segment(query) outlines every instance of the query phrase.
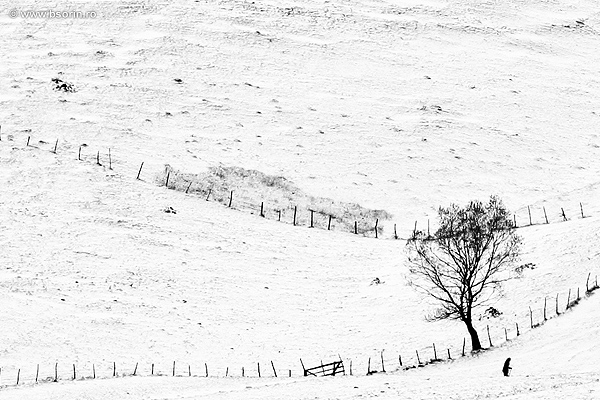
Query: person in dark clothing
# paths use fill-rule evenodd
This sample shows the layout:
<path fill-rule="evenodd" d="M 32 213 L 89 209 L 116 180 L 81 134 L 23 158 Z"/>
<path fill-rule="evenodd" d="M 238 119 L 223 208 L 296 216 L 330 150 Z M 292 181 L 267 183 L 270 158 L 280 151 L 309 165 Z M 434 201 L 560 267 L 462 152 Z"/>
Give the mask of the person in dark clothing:
<path fill-rule="evenodd" d="M 510 374 L 510 370 L 512 369 L 510 366 L 511 357 L 507 358 L 502 369 L 504 376 L 509 376 Z"/>

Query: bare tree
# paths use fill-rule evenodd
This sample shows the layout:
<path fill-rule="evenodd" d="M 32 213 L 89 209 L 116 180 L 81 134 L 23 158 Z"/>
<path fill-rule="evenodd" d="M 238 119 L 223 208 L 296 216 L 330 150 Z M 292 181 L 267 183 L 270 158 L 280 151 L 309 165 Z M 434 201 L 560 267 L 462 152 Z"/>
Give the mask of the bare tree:
<path fill-rule="evenodd" d="M 477 201 L 471 201 L 464 209 L 454 204 L 447 208 L 440 207 L 438 213 L 439 227 L 433 236 L 417 231 L 407 243 L 409 263 L 409 283 L 425 294 L 435 299 L 439 306 L 429 320 L 456 319 L 464 322 L 471 338 L 473 352 L 481 349 L 481 343 L 476 330 L 473 325 L 473 309 L 484 305 L 497 293 L 503 281 L 510 278 L 510 266 L 518 259 L 521 239 L 515 232 L 515 227 L 508 211 L 498 197 L 492 195 L 487 204 Z"/>

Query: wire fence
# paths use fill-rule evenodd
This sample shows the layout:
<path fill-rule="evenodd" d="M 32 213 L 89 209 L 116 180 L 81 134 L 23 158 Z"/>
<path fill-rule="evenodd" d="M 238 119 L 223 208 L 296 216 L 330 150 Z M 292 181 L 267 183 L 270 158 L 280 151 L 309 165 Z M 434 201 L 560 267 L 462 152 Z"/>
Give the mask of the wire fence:
<path fill-rule="evenodd" d="M 434 343 L 403 353 L 383 350 L 367 359 L 347 358 L 340 356 L 332 363 L 313 360 L 305 365 L 302 359 L 292 368 L 278 368 L 273 361 L 242 366 L 211 368 L 207 362 L 186 363 L 178 361 L 155 363 L 126 363 L 122 362 L 78 363 L 57 362 L 51 365 L 45 364 L 32 365 L 24 368 L 0 368 L 0 388 L 11 386 L 27 385 L 65 381 L 76 381 L 139 376 L 144 377 L 156 376 L 210 378 L 295 378 L 307 376 L 327 376 L 325 366 L 341 361 L 340 375 L 369 375 L 404 371 L 443 362 L 450 362 L 470 355 L 468 340 L 465 336 L 460 344 L 448 346 L 438 343 Z M 584 286 L 570 289 L 561 297 L 560 293 L 551 297 L 546 296 L 542 305 L 534 309 L 529 307 L 520 320 L 507 327 L 487 326 L 478 332 L 483 351 L 498 347 L 544 325 L 546 321 L 559 317 L 576 307 L 583 299 L 592 295 L 599 288 L 597 277 L 589 273 Z M 307 370 L 317 371 L 323 366 L 323 374 L 306 374 Z"/>
<path fill-rule="evenodd" d="M 306 228 L 342 232 L 369 238 L 396 240 L 410 240 L 419 231 L 426 233 L 429 238 L 436 230 L 435 221 L 394 222 L 385 218 L 387 213 L 380 210 L 367 210 L 355 204 L 344 206 L 357 206 L 355 210 L 337 210 L 318 204 L 294 204 L 291 200 L 286 204 L 282 204 L 280 199 L 272 200 L 268 199 L 254 200 L 262 195 L 258 193 L 249 193 L 248 188 L 233 187 L 229 188 L 218 187 L 212 182 L 201 182 L 185 177 L 186 174 L 177 174 L 167 165 L 162 174 L 152 174 L 152 180 L 155 184 L 209 201 L 217 202 L 227 208 L 252 214 L 262 218 Z M 551 205 L 534 205 L 522 207 L 513 213 L 513 223 L 515 228 L 520 229 L 532 226 L 557 223 L 590 217 L 590 213 L 585 210 L 583 202 L 565 206 Z M 107 151 L 91 150 L 88 145 L 75 146 L 78 151 L 75 155 L 77 160 L 94 164 L 113 171 L 115 166 L 125 167 L 125 163 L 117 162 L 110 147 Z M 61 148 L 59 139 L 50 142 L 38 140 L 35 145 L 28 135 L 24 146 L 49 151 L 57 155 Z M 144 161 L 134 170 L 130 170 L 121 175 L 134 177 L 142 182 L 148 168 Z M 1 128 L 0 124 L 0 142 L 4 141 Z M 70 145 L 66 147 L 69 151 L 74 147 Z M 9 136 L 14 143 L 14 136 L 4 135 Z"/>
<path fill-rule="evenodd" d="M 339 217 L 320 210 L 318 206 L 300 206 L 291 203 L 285 206 L 271 207 L 268 199 L 250 202 L 247 198 L 256 196 L 239 195 L 237 188 L 231 188 L 224 190 L 216 190 L 213 184 L 183 179 L 173 179 L 172 171 L 167 168 L 164 173 L 163 177 L 159 178 L 157 184 L 168 189 L 196 195 L 207 201 L 215 201 L 229 208 L 250 213 L 263 218 L 303 227 L 332 231 L 339 231 L 370 238 L 400 240 L 408 240 L 414 237 L 418 231 L 426 232 L 428 238 L 436 229 L 428 219 L 425 225 L 415 221 L 411 229 L 405 224 L 400 225 L 386 220 L 361 218 L 352 220 L 350 215 Z M 574 212 L 572 207 L 567 208 L 567 214 L 563 207 L 550 213 L 544 205 L 540 211 L 530 206 L 518 210 L 513 215 L 513 226 L 518 229 L 536 225 L 565 222 L 575 218 L 585 218 L 591 216 L 584 213 L 583 202 L 577 204 L 578 212 Z M 543 210 L 544 221 L 540 219 L 541 216 L 535 213 Z"/>
<path fill-rule="evenodd" d="M 509 325 L 501 326 L 497 324 L 486 324 L 483 329 L 479 329 L 478 334 L 483 350 L 488 350 L 502 345 L 544 325 L 548 320 L 556 318 L 568 312 L 574 308 L 584 299 L 590 296 L 598 289 L 598 277 L 589 272 L 584 283 L 581 287 L 571 288 L 551 296 L 545 296 L 543 302 L 528 308 L 522 312 L 519 318 Z M 452 361 L 469 355 L 470 338 L 464 338 L 460 344 L 446 345 L 442 343 L 433 343 L 402 354 L 389 351 L 381 351 L 379 355 L 374 355 L 359 366 L 354 359 L 354 371 L 359 367 L 360 371 L 368 374 L 412 369 L 444 361 Z"/>
<path fill-rule="evenodd" d="M 25 368 L 0 368 L 0 387 L 72 380 L 103 379 L 132 376 L 214 377 L 237 377 L 250 378 L 275 377 L 279 378 L 304 376 L 306 370 L 302 362 L 302 368 L 295 370 L 291 368 L 277 369 L 273 362 L 251 366 L 211 370 L 208 363 L 195 364 L 174 361 L 170 363 L 152 363 L 129 365 L 117 362 L 96 364 L 55 363 L 51 365 L 37 365 Z M 234 198 L 235 189 L 230 190 L 228 195 L 221 192 L 213 192 L 210 187 L 196 187 L 192 190 L 193 182 L 186 182 L 186 190 L 170 185 L 167 171 L 162 184 L 169 189 L 177 189 L 200 197 L 207 201 L 216 201 L 230 208 L 251 213 L 263 218 L 315 229 L 342 230 L 352 234 L 382 239 L 407 240 L 420 228 L 416 220 L 411 231 L 404 230 L 405 237 L 399 236 L 394 223 L 392 235 L 376 219 L 370 226 L 368 221 L 338 224 L 331 216 L 308 208 L 302 209 L 291 205 L 286 208 L 270 209 L 265 201 L 258 204 Z M 403 354 L 385 350 L 365 360 L 338 357 L 345 364 L 344 375 L 367 374 L 406 370 L 467 356 L 467 339 L 463 338 L 462 344 L 447 346 L 434 343 Z M 545 297 L 543 307 L 527 310 L 521 321 L 502 328 L 487 326 L 480 338 L 483 345 L 487 341 L 488 349 L 500 345 L 541 326 L 548 320 L 559 316 L 573 308 L 583 299 L 598 289 L 597 274 L 592 280 L 591 273 L 587 276 L 585 288 L 569 289 L 566 295 L 559 294 L 551 298 Z M 515 227 L 520 228 L 536 225 L 564 222 L 574 218 L 585 218 L 591 216 L 584 212 L 583 203 L 578 203 L 578 214 L 571 209 L 550 213 L 542 206 L 541 211 L 530 206 L 520 209 L 514 216 Z M 79 146 L 76 159 L 83 162 L 89 162 L 112 170 L 115 163 L 111 149 L 104 153 L 89 151 L 86 146 Z M 53 144 L 39 140 L 35 147 L 29 135 L 25 146 L 43 150 L 43 146 L 56 155 L 60 148 L 58 139 Z M 140 180 L 144 171 L 144 162 L 136 171 L 135 178 Z M 0 143 L 6 141 L 0 126 Z M 432 229 L 427 222 L 427 231 Z"/>

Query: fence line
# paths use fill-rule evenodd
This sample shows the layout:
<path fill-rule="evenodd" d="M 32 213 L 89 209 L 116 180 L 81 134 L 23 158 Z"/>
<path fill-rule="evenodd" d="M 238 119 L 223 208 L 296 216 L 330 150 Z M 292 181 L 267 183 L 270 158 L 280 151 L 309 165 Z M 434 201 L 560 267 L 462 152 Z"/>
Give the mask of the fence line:
<path fill-rule="evenodd" d="M 234 198 L 233 189 L 224 194 L 216 195 L 208 185 L 204 187 L 196 187 L 195 191 L 202 197 L 206 194 L 206 200 L 214 200 L 229 208 L 240 211 L 245 211 L 264 218 L 299 226 L 328 230 L 341 231 L 370 238 L 380 239 L 408 240 L 414 236 L 420 226 L 416 220 L 408 236 L 400 237 L 397 233 L 397 223 L 393 223 L 393 235 L 391 231 L 387 236 L 383 236 L 384 228 L 380 223 L 380 219 L 376 218 L 372 221 L 358 220 L 339 221 L 333 224 L 331 222 L 339 220 L 332 215 L 307 206 L 303 213 L 299 213 L 298 206 L 293 204 L 280 208 L 268 208 L 264 199 L 259 202 L 251 202 Z M 164 186 L 169 190 L 185 191 L 187 194 L 194 181 L 184 181 L 183 187 L 179 188 L 174 184 L 169 185 L 169 171 L 166 176 Z M 517 219 L 517 214 L 513 214 L 514 226 L 519 229 L 542 224 L 534 222 L 530 219 L 530 223 L 521 225 Z M 559 221 L 549 222 L 546 216 L 546 224 L 570 221 L 565 215 L 564 208 L 560 208 L 564 218 Z M 583 213 L 583 205 L 580 201 L 581 218 L 586 218 L 590 216 Z M 430 220 L 427 220 L 427 235 L 430 236 Z"/>
<path fill-rule="evenodd" d="M 61 375 L 59 375 L 59 364 L 55 363 L 53 370 L 50 374 L 43 371 L 40 376 L 40 364 L 37 365 L 35 371 L 35 379 L 33 379 L 25 373 L 26 370 L 21 368 L 17 369 L 16 377 L 13 375 L 12 379 L 6 376 L 6 370 L 0 367 L 0 386 L 18 385 L 26 383 L 53 382 L 64 380 L 64 370 L 68 370 L 68 380 L 75 380 L 96 379 L 102 376 L 96 374 L 96 365 L 92 364 L 91 375 L 89 370 L 86 372 L 77 369 L 77 364 L 67 365 L 61 369 Z M 431 346 L 415 350 L 416 363 L 410 364 L 406 363 L 407 359 L 412 359 L 400 354 L 391 356 L 386 359 L 383 355 L 383 350 L 377 359 L 381 361 L 381 372 L 385 372 L 385 365 L 392 366 L 396 361 L 398 366 L 397 370 L 403 369 L 403 370 L 420 367 L 433 363 L 450 360 L 465 355 L 465 350 L 466 338 L 462 344 L 462 353 L 454 350 L 455 358 L 452 357 L 451 348 L 440 347 L 441 351 L 438 355 L 435 343 Z M 267 213 L 268 209 L 264 207 L 264 202 L 258 205 L 247 203 L 240 201 L 234 201 L 234 191 L 230 191 L 229 197 L 224 198 L 214 197 L 212 199 L 223 203 L 228 202 L 228 206 L 235 209 L 242 210 L 239 206 L 244 205 L 258 215 L 267 219 Z M 184 373 L 178 373 L 177 365 L 174 361 L 170 376 L 210 377 L 207 363 L 204 364 L 204 370 L 194 367 L 193 374 L 191 364 L 185 364 L 180 368 L 184 368 Z M 576 296 L 571 301 L 571 288 L 569 291 L 564 311 L 560 313 L 559 306 L 559 294 L 557 294 L 555 304 L 555 317 L 559 316 L 576 306 L 582 298 L 578 287 Z M 131 368 L 132 372 L 117 370 L 117 362 L 112 363 L 112 377 L 135 376 L 144 375 L 140 367 L 138 370 L 139 363 L 136 363 L 135 367 Z M 529 309 L 529 325 L 531 330 L 541 326 L 549 319 L 547 313 L 547 298 L 545 298 L 543 312 L 543 318 L 540 322 L 534 323 L 533 316 L 533 310 Z M 586 280 L 585 293 L 586 297 L 599 288 L 596 276 L 595 281 L 590 282 L 591 272 Z M 168 370 L 162 371 L 154 368 L 156 364 L 152 364 L 150 374 L 145 376 L 166 376 L 170 374 Z M 271 362 L 274 377 L 292 377 L 291 369 L 283 370 L 289 374 L 281 373 L 278 376 L 274 364 Z M 378 225 L 379 221 L 377 219 L 373 225 L 373 229 L 381 229 L 381 231 L 373 232 L 373 236 L 378 237 L 382 237 L 378 233 L 383 231 L 382 227 Z M 369 375 L 379 372 L 371 367 L 371 360 L 369 357 L 367 373 Z M 510 330 L 517 337 L 523 333 L 519 328 L 518 321 L 515 324 L 515 331 Z M 293 206 L 294 216 L 293 224 L 298 225 L 302 220 L 296 218 L 297 206 Z M 534 225 L 538 225 L 541 223 L 534 223 L 532 217 L 528 219 L 529 224 L 522 226 L 516 225 L 517 228 L 521 228 Z M 101 166 L 100 152 L 97 151 L 94 158 L 95 164 Z M 58 138 L 50 152 L 55 154 L 59 153 Z M 582 203 L 579 203 L 581 219 L 590 216 L 584 212 Z M 502 331 L 505 342 L 509 340 L 508 328 L 504 328 Z M 321 214 L 325 217 L 328 217 L 328 231 L 331 227 L 331 215 L 324 214 L 317 212 L 317 215 Z M 561 213 L 562 221 L 568 221 L 569 219 L 565 213 L 564 208 L 561 208 Z M 109 169 L 113 168 L 113 157 L 109 148 Z M 242 366 L 240 377 L 251 377 Z M 493 347 L 491 334 L 488 325 L 487 330 L 490 347 Z M 144 163 L 142 162 L 138 171 L 136 179 L 140 179 Z M 430 354 L 434 358 L 424 358 L 422 361 L 418 351 L 421 350 L 421 355 Z M 285 222 L 281 220 L 283 210 L 272 210 L 278 213 L 278 221 Z M 394 224 L 394 234 L 391 239 L 401 239 L 396 232 L 396 224 Z M 229 368 L 228 366 L 223 376 L 229 377 L 236 376 L 233 374 L 229 374 Z M 358 234 L 357 221 L 353 221 L 354 233 Z M 550 223 L 548 219 L 545 207 L 543 207 L 545 219 L 545 224 Z M 86 161 L 81 159 L 81 147 L 79 145 L 77 159 Z M 210 200 L 211 194 L 211 189 L 209 189 L 205 200 Z M 448 356 L 445 360 L 438 356 L 445 353 L 446 351 Z M 28 136 L 26 147 L 31 147 L 30 142 L 31 136 Z M 261 377 L 260 368 L 260 364 L 257 364 L 258 377 Z M 350 365 L 349 371 L 352 376 L 352 360 L 350 360 Z M 528 215 L 531 217 L 531 207 L 527 207 Z M 312 219 L 311 227 L 318 228 Z M 417 221 L 412 231 L 417 231 Z M 369 231 L 362 231 L 365 236 Z M 314 211 L 309 209 L 312 217 Z M 205 193 L 201 193 L 203 198 Z M 429 220 L 428 222 L 428 232 L 429 230 Z M 290 205 L 289 210 L 293 209 Z M 191 185 L 190 182 L 187 191 Z M 516 222 L 516 213 L 514 218 Z M 119 368 L 124 367 L 119 365 Z"/>
<path fill-rule="evenodd" d="M 583 298 L 587 297 L 600 288 L 597 281 L 597 275 L 593 277 L 590 272 L 587 277 L 585 286 L 580 290 L 566 292 L 562 294 L 564 301 L 560 303 L 561 292 L 552 297 L 545 296 L 544 305 L 533 312 L 530 306 L 527 312 L 527 324 L 521 324 L 514 322 L 511 326 L 497 327 L 493 328 L 488 324 L 478 332 L 480 341 L 485 350 L 500 346 L 526 333 L 542 326 L 549 320 L 561 316 L 579 304 Z M 413 369 L 445 361 L 452 361 L 457 358 L 466 356 L 465 350 L 468 338 L 464 337 L 459 346 L 440 346 L 436 343 L 401 354 L 387 353 L 391 355 L 384 358 L 382 350 L 380 357 L 368 357 L 366 362 L 367 368 L 366 373 L 369 375 L 380 372 L 385 372 L 385 367 L 396 366 L 395 371 Z M 555 301 L 552 305 L 546 300 L 551 299 Z M 379 364 L 370 361 L 381 359 Z M 576 295 L 571 296 L 571 292 L 577 292 Z M 381 366 L 381 371 L 376 369 Z"/>
<path fill-rule="evenodd" d="M 384 235 L 385 227 L 377 217 L 373 220 L 359 219 L 346 219 L 341 221 L 330 214 L 314 209 L 309 206 L 301 213 L 297 205 L 290 203 L 287 207 L 270 208 L 264 199 L 255 203 L 246 201 L 235 197 L 235 190 L 230 189 L 224 194 L 214 191 L 212 187 L 193 187 L 193 181 L 185 181 L 181 190 L 174 184 L 169 182 L 169 171 L 165 170 L 166 176 L 162 184 L 168 189 L 181 191 L 191 195 L 195 194 L 208 201 L 216 201 L 229 208 L 240 211 L 245 211 L 264 218 L 284 223 L 316 229 L 340 231 L 375 239 L 408 240 L 414 236 L 418 228 L 427 226 L 428 237 L 430 232 L 430 223 L 428 219 L 426 226 L 415 221 L 413 229 L 403 229 L 407 236 L 403 237 L 398 235 L 397 223 L 389 221 L 394 230 Z M 520 208 L 513 215 L 514 226 L 519 229 L 531 226 L 549 224 L 590 217 L 591 215 L 584 211 L 583 203 L 579 202 L 578 212 L 570 212 L 568 216 L 562 206 L 560 214 L 555 214 L 554 218 L 548 219 L 547 211 L 544 205 L 541 210 L 534 209 L 530 206 Z M 93 158 L 93 164 L 106 167 L 106 160 L 100 158 L 100 151 L 93 152 L 90 156 L 82 158 L 82 146 L 78 146 L 77 160 L 86 161 Z M 57 138 L 53 146 L 50 142 L 39 141 L 38 144 L 48 145 L 52 147 L 49 152 L 56 154 L 60 152 L 59 140 Z M 113 171 L 114 158 L 110 148 L 108 148 L 108 169 Z M 140 180 L 145 162 L 141 162 L 139 169 L 137 169 L 136 180 Z M 30 144 L 32 135 L 28 135 L 26 147 L 41 149 L 41 147 Z M 517 216 L 518 212 L 527 210 L 527 217 Z M 544 215 L 544 220 L 540 220 L 541 216 L 540 210 Z M 406 223 L 406 227 L 413 224 Z"/>
<path fill-rule="evenodd" d="M 232 369 L 228 366 L 223 370 L 209 374 L 208 363 L 200 364 L 179 363 L 175 361 L 169 363 L 144 365 L 136 362 L 134 366 L 115 362 L 105 364 L 103 369 L 97 370 L 99 364 L 89 363 L 83 367 L 74 363 L 54 363 L 52 366 L 40 369 L 40 364 L 28 369 L 16 368 L 12 375 L 7 375 L 5 368 L 0 367 L 0 388 L 4 387 L 63 381 L 76 381 L 137 376 L 206 377 L 271 378 L 287 378 L 307 376 L 327 375 L 333 367 L 344 375 L 353 375 L 356 370 L 356 362 L 353 369 L 353 359 L 346 359 L 347 365 L 340 355 L 338 360 L 326 363 L 321 360 L 317 367 L 307 368 L 301 359 L 301 373 L 293 374 L 291 369 L 277 369 L 272 360 L 270 373 L 261 373 L 260 362 L 254 368 L 246 369 L 245 367 Z M 467 355 L 465 350 L 467 339 L 466 336 L 459 347 L 463 351 L 459 351 L 454 347 L 436 346 L 435 341 L 432 345 L 415 349 L 413 355 L 390 353 L 383 350 L 375 357 L 368 357 L 366 375 L 408 370 L 442 362 L 449 362 Z M 593 280 L 590 272 L 587 276 L 583 297 L 580 290 L 571 300 L 571 290 L 562 308 L 559 307 L 559 293 L 556 297 L 555 307 L 549 307 L 554 311 L 554 315 L 548 315 L 546 296 L 544 302 L 544 308 L 535 314 L 538 322 L 534 322 L 532 309 L 529 307 L 530 318 L 527 324 L 519 326 L 515 321 L 514 329 L 505 327 L 493 330 L 494 337 L 488 323 L 485 328 L 489 345 L 484 351 L 508 342 L 522 335 L 525 330 L 521 328 L 529 325 L 529 331 L 542 326 L 546 321 L 558 317 L 579 304 L 582 299 L 589 296 L 599 288 L 596 275 Z M 307 371 L 317 371 L 322 367 L 323 373 L 307 373 Z M 240 372 L 230 374 L 230 370 Z M 482 344 L 485 340 L 480 337 Z M 347 371 L 345 365 L 350 366 Z M 248 374 L 252 370 L 257 372 Z"/>

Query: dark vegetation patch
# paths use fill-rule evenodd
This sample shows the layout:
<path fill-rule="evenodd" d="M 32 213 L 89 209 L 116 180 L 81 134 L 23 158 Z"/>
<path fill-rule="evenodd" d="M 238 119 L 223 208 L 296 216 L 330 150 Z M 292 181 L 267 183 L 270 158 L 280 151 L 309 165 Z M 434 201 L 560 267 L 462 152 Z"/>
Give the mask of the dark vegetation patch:
<path fill-rule="evenodd" d="M 51 80 L 54 84 L 54 90 L 59 91 L 70 93 L 72 93 L 76 92 L 74 85 L 68 82 L 62 80 L 58 78 L 52 78 Z"/>
<path fill-rule="evenodd" d="M 383 233 L 383 221 L 391 219 L 392 215 L 384 210 L 375 210 L 366 208 L 354 203 L 339 202 L 332 199 L 309 195 L 291 181 L 282 176 L 268 175 L 256 170 L 251 170 L 238 167 L 212 167 L 202 173 L 185 173 L 166 165 L 164 173 L 157 178 L 157 183 L 164 186 L 169 175 L 168 188 L 197 195 L 203 198 L 229 205 L 232 190 L 233 198 L 231 208 L 245 210 L 260 215 L 262 202 L 264 217 L 277 220 L 281 217 L 282 222 L 292 223 L 295 206 L 296 208 L 296 224 L 305 226 L 310 225 L 310 210 L 313 210 L 313 224 L 315 228 L 327 229 L 330 215 L 332 217 L 331 230 L 353 232 L 356 220 L 358 234 L 374 235 L 375 220 L 379 219 L 378 232 Z"/>
<path fill-rule="evenodd" d="M 484 318 L 486 319 L 497 318 L 502 315 L 502 312 L 493 307 L 488 307 L 483 313 L 480 319 Z"/>
<path fill-rule="evenodd" d="M 515 272 L 519 275 L 521 275 L 525 272 L 524 271 L 528 269 L 531 270 L 535 269 L 535 266 L 537 266 L 533 263 L 527 263 L 525 264 L 519 265 L 519 266 L 515 268 Z"/>

